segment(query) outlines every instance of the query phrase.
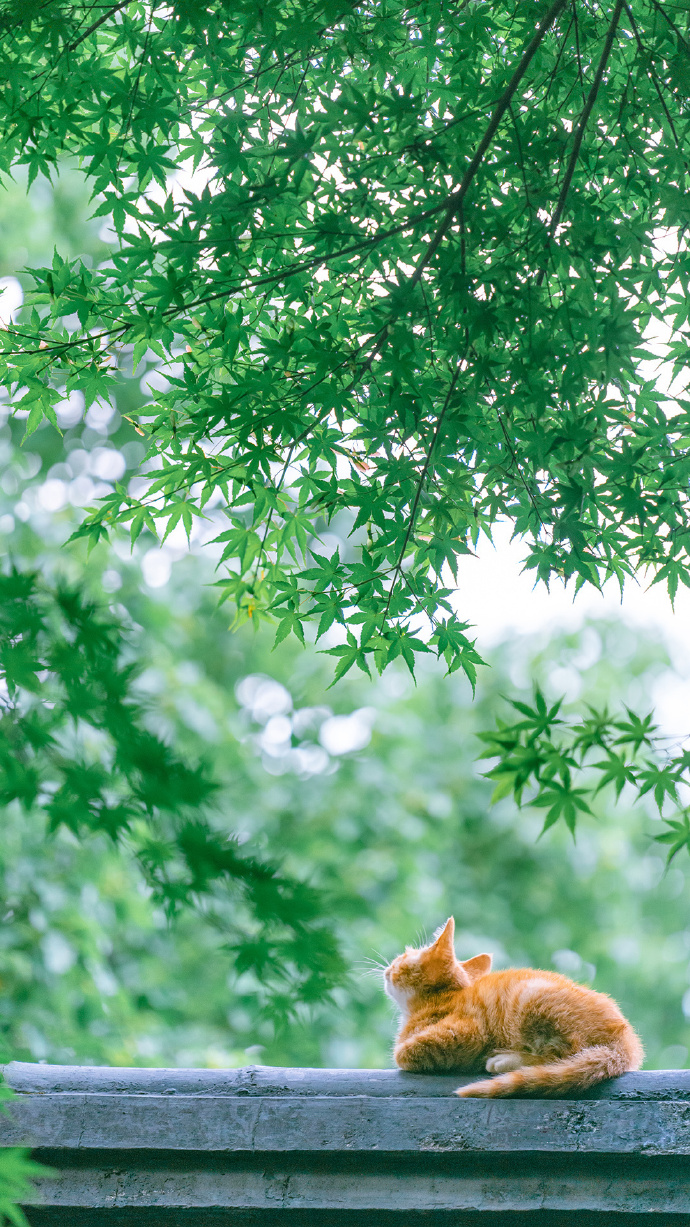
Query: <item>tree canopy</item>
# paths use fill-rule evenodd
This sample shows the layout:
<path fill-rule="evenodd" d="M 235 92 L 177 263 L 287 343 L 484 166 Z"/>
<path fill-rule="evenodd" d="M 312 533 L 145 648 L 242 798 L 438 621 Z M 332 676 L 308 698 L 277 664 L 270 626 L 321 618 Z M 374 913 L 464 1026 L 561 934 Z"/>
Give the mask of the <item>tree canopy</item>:
<path fill-rule="evenodd" d="M 26 164 L 30 180 L 72 158 L 89 181 L 96 215 L 110 219 L 111 256 L 93 265 L 55 253 L 52 266 L 35 270 L 31 304 L 1 336 L 1 379 L 25 412 L 29 434 L 76 388 L 90 401 L 107 395 L 124 371 L 152 353 L 160 366 L 150 401 L 135 417 L 149 449 L 144 475 L 135 487 L 119 485 L 89 513 L 78 531 L 96 541 L 115 524 L 167 534 L 217 504 L 226 512 L 219 591 L 236 605 L 238 619 L 274 619 L 279 640 L 314 620 L 319 636 L 335 623 L 347 628 L 345 641 L 330 647 L 337 674 L 431 651 L 474 679 L 478 656 L 450 590 L 456 563 L 499 518 L 511 519 L 537 577 L 599 585 L 644 569 L 672 594 L 690 579 L 687 561 L 688 405 L 681 377 L 664 391 L 649 372 L 650 342 L 661 331 L 670 374 L 681 375 L 686 361 L 688 266 L 686 243 L 690 14 L 665 0 L 444 2 L 429 0 L 173 3 L 11 3 L 2 5 L 1 171 Z M 347 546 L 329 549 L 327 528 L 343 527 Z"/>

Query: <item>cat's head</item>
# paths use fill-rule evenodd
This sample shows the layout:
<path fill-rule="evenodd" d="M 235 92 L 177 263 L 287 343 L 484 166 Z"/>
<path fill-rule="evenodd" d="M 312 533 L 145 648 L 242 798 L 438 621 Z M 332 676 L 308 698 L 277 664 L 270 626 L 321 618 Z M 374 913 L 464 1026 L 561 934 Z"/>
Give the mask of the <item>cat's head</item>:
<path fill-rule="evenodd" d="M 384 971 L 384 986 L 386 994 L 404 1011 L 415 1001 L 422 1001 L 426 998 L 440 992 L 462 989 L 491 970 L 492 955 L 483 953 L 463 963 L 456 958 L 453 942 L 454 936 L 454 918 L 451 916 L 429 945 L 419 948 L 407 947 L 404 953 L 396 957 Z"/>

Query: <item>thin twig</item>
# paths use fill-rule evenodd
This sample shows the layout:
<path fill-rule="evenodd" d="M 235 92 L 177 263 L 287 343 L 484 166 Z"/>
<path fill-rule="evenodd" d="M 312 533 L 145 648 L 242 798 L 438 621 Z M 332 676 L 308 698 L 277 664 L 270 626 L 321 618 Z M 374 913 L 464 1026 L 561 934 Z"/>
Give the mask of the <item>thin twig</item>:
<path fill-rule="evenodd" d="M 576 55 L 578 66 L 578 73 L 582 94 L 583 106 L 585 102 L 584 80 L 582 66 L 579 37 L 579 29 L 576 0 L 572 0 L 573 14 L 575 33 Z"/>
<path fill-rule="evenodd" d="M 575 133 L 574 143 L 555 210 L 552 216 L 547 239 L 547 252 L 561 218 L 579 155 L 586 126 L 595 103 L 613 45 L 617 27 L 625 4 L 625 0 L 618 0 L 609 27 L 597 70 Z M 537 285 L 541 287 L 546 271 L 546 262 L 537 277 Z"/>
<path fill-rule="evenodd" d="M 662 5 L 656 0 L 652 0 L 653 6 L 655 9 L 664 19 L 674 31 L 686 50 L 686 52 L 690 52 L 690 45 L 674 22 L 669 18 Z"/>
<path fill-rule="evenodd" d="M 60 57 L 65 54 L 69 54 L 73 51 L 87 38 L 111 17 L 124 8 L 130 3 L 130 0 L 120 0 L 122 1 L 106 11 L 105 14 L 95 21 L 80 37 L 63 49 Z"/>
<path fill-rule="evenodd" d="M 677 148 L 680 147 L 678 136 L 675 127 L 659 85 L 658 80 L 658 76 L 651 60 L 648 72 L 656 91 L 660 103 L 664 112 L 674 138 Z M 636 21 L 627 1 L 624 5 L 638 48 L 641 58 L 644 59 L 645 49 L 641 39 Z"/>
<path fill-rule="evenodd" d="M 418 480 L 417 487 L 406 531 L 389 590 L 387 603 L 382 615 L 382 628 L 385 623 L 403 563 L 406 549 L 415 524 L 419 503 L 440 431 L 461 371 L 461 364 L 458 364 L 450 385 L 443 405 L 437 420 L 433 436 Z"/>
<path fill-rule="evenodd" d="M 549 10 L 522 54 L 520 61 L 495 109 L 485 132 L 466 171 L 458 190 L 451 195 L 443 221 L 428 245 L 409 282 L 409 289 L 417 285 L 424 270 L 440 245 L 452 225 L 502 119 L 543 38 L 566 4 L 566 0 L 556 0 Z M 622 6 L 623 0 L 618 2 Z"/>

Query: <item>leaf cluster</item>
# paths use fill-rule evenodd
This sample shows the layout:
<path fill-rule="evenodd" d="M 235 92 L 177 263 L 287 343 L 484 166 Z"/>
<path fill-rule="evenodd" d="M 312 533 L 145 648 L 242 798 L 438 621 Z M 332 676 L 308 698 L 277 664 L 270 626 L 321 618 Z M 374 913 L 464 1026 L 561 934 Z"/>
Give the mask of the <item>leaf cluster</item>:
<path fill-rule="evenodd" d="M 15 1227 L 28 1227 L 27 1219 L 21 1208 L 21 1204 L 33 1190 L 32 1178 L 48 1177 L 54 1174 L 52 1169 L 36 1162 L 30 1156 L 30 1151 L 24 1148 L 4 1147 L 0 1149 L 0 1223 L 3 1227 L 7 1222 Z M 2 1081 L 0 1085 L 0 1106 L 14 1098 L 13 1091 Z"/>
<path fill-rule="evenodd" d="M 675 745 L 659 733 L 651 713 L 641 716 L 626 707 L 624 717 L 589 706 L 587 716 L 566 718 L 561 713 L 563 699 L 549 705 L 540 689 L 535 690 L 533 705 L 512 699 L 511 705 L 521 718 L 512 721 L 498 720 L 494 729 L 478 734 L 485 745 L 481 757 L 498 759 L 485 776 L 495 782 L 493 802 L 511 794 L 519 806 L 526 804 L 547 810 L 542 833 L 562 820 L 574 836 L 579 816 L 592 813 L 591 802 L 605 789 L 613 790 L 617 801 L 625 788 L 634 801 L 650 795 L 664 824 L 664 830 L 653 838 L 658 842 L 669 846 L 669 862 L 685 847 L 690 853 L 690 809 L 683 802 L 689 782 L 690 754 L 684 742 Z"/>
<path fill-rule="evenodd" d="M 36 1162 L 30 1158 L 30 1152 L 26 1149 L 5 1147 L 0 1150 L 0 1220 L 1 1224 L 10 1223 L 15 1227 L 28 1227 L 27 1219 L 21 1208 L 21 1204 L 34 1189 L 32 1181 L 37 1178 L 46 1178 L 53 1174 L 52 1169 Z"/>

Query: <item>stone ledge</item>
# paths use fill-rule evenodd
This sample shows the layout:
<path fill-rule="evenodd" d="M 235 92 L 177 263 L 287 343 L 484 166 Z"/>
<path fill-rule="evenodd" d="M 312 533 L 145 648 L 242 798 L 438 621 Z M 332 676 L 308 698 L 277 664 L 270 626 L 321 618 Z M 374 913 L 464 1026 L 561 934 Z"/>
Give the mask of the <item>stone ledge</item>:
<path fill-rule="evenodd" d="M 69 1066 L 13 1062 L 0 1068 L 8 1084 L 21 1093 L 191 1094 L 202 1095 L 300 1096 L 311 1095 L 398 1097 L 434 1097 L 451 1095 L 456 1088 L 476 1079 L 458 1075 L 431 1076 L 411 1074 L 395 1069 L 350 1069 L 286 1068 L 252 1065 L 236 1069 L 194 1069 L 126 1068 Z M 606 1082 L 574 1097 L 581 1099 L 637 1099 L 690 1100 L 690 1074 L 689 1070 L 629 1073 Z"/>
<path fill-rule="evenodd" d="M 242 1223 L 332 1222 L 411 1224 L 419 1215 L 425 1224 L 524 1222 L 622 1223 L 620 1216 L 690 1223 L 690 1072 L 629 1073 L 578 1099 L 460 1100 L 452 1093 L 466 1078 L 417 1076 L 393 1070 L 315 1070 L 260 1067 L 222 1071 L 82 1068 L 13 1063 L 3 1071 L 16 1096 L 0 1119 L 0 1145 L 28 1145 L 59 1174 L 41 1185 L 39 1205 L 26 1208 L 35 1227 L 90 1221 L 89 1215 L 134 1225 L 216 1221 Z"/>

